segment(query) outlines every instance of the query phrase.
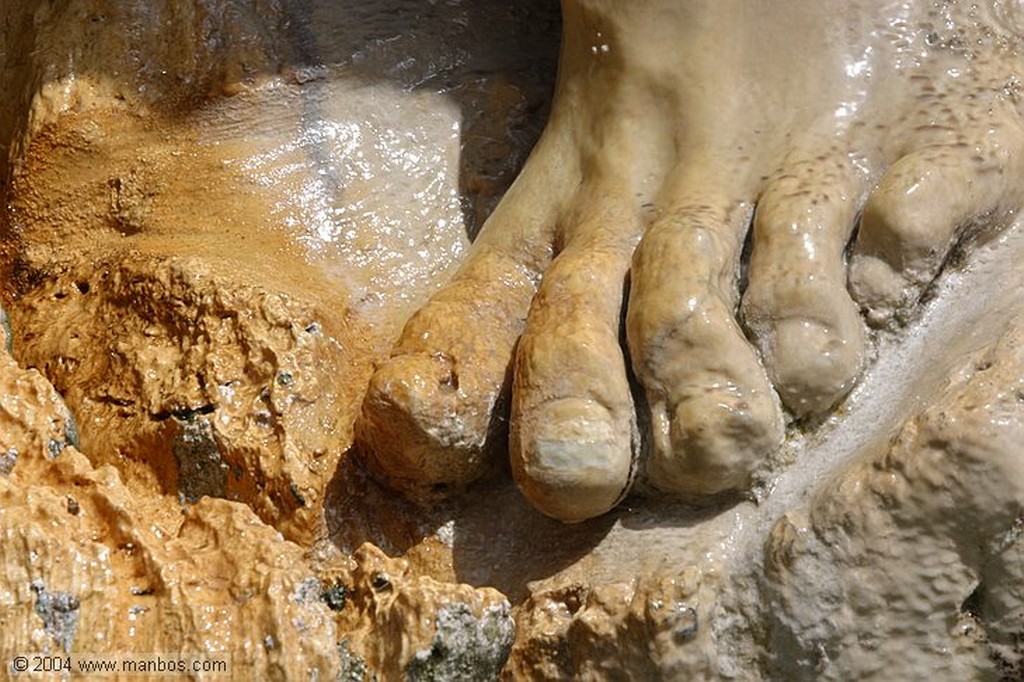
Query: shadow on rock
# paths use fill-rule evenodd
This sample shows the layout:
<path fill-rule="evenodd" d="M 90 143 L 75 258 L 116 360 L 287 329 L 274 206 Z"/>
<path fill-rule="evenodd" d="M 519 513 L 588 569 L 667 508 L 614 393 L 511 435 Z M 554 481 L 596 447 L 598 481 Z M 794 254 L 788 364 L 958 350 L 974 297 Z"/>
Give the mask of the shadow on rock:
<path fill-rule="evenodd" d="M 614 526 L 617 516 L 613 513 L 578 524 L 567 524 L 545 516 L 533 509 L 509 479 L 481 483 L 470 490 L 462 500 L 457 520 L 453 523 L 452 536 L 455 570 L 459 580 L 476 585 L 490 585 L 505 593 L 514 605 L 527 597 L 529 582 L 553 576 L 588 555 L 606 536 Z"/>
<path fill-rule="evenodd" d="M 529 582 L 554 576 L 590 553 L 606 537 L 618 518 L 613 513 L 584 523 L 568 525 L 540 514 L 530 506 L 508 478 L 502 477 L 478 482 L 461 495 L 429 505 L 417 504 L 379 485 L 364 472 L 349 452 L 345 454 L 328 489 L 326 501 L 326 514 L 329 536 L 337 548 L 348 555 L 364 542 L 371 542 L 392 556 L 408 554 L 429 545 L 440 554 L 451 553 L 455 581 L 477 586 L 491 586 L 503 592 L 514 605 L 527 597 Z M 443 557 L 438 556 L 440 566 L 445 564 Z"/>

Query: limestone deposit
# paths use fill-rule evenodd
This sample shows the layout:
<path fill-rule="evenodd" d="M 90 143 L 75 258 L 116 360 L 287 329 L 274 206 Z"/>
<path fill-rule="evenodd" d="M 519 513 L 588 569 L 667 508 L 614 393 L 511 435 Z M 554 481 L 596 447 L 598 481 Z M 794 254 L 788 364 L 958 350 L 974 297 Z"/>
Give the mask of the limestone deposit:
<path fill-rule="evenodd" d="M 1024 559 L 1020 544 L 1024 498 L 1024 240 L 1014 214 L 1020 200 L 1020 10 L 1008 3 L 796 3 L 751 13 L 749 4 L 654 0 L 632 3 L 530 1 L 396 0 L 392 2 L 0 0 L 2 187 L 0 428 L 0 667 L 15 679 L 76 679 L 20 667 L 17 660 L 120 660 L 144 655 L 228 663 L 225 672 L 183 672 L 183 679 L 440 680 L 1017 680 L 1023 677 Z M 701 301 L 688 328 L 671 300 Z M 688 219 L 703 238 L 676 240 Z M 919 180 L 929 201 L 905 202 Z M 561 22 L 567 30 L 556 81 Z"/>

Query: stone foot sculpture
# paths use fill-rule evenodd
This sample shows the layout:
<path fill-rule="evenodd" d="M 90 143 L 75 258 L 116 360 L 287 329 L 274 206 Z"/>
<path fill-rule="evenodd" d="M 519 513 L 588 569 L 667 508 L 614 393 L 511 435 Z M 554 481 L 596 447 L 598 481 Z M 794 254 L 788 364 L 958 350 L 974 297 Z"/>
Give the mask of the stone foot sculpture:
<path fill-rule="evenodd" d="M 754 472 L 782 441 L 787 420 L 830 410 L 854 385 L 865 363 L 866 332 L 858 308 L 879 328 L 902 322 L 964 236 L 1006 224 L 1024 195 L 1020 91 L 1020 10 L 994 3 L 897 4 L 879 1 L 765 3 L 656 0 L 623 3 L 563 0 L 564 34 L 555 102 L 547 128 L 517 181 L 491 216 L 457 275 L 408 321 L 388 361 L 376 370 L 356 430 L 364 464 L 382 481 L 413 494 L 458 488 L 484 474 L 504 450 L 506 409 L 510 409 L 508 441 L 513 472 L 522 491 L 540 511 L 568 522 L 606 513 L 628 493 L 639 470 L 656 489 L 698 499 L 749 486 Z M 643 391 L 631 393 L 631 370 Z"/>

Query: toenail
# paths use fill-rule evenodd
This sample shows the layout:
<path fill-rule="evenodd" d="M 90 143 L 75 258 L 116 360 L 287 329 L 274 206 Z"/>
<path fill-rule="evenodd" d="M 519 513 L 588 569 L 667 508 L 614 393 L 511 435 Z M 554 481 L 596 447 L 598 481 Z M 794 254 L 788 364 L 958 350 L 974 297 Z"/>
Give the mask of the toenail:
<path fill-rule="evenodd" d="M 633 471 L 632 434 L 630 429 L 616 428 L 615 420 L 609 410 L 595 400 L 580 398 L 565 398 L 544 404 L 528 415 L 519 415 L 519 440 L 513 459 L 513 469 L 518 486 L 534 506 L 544 513 L 564 521 L 579 521 L 600 515 L 615 506 L 627 492 Z"/>
<path fill-rule="evenodd" d="M 537 457 L 531 461 L 527 473 L 531 475 L 560 474 L 574 474 L 581 468 L 605 468 L 588 454 L 589 447 L 573 447 L 577 444 L 591 446 L 615 440 L 616 436 L 612 418 L 608 410 L 595 401 L 577 398 L 554 400 L 536 410 L 531 421 L 535 426 L 531 443 L 537 450 Z"/>

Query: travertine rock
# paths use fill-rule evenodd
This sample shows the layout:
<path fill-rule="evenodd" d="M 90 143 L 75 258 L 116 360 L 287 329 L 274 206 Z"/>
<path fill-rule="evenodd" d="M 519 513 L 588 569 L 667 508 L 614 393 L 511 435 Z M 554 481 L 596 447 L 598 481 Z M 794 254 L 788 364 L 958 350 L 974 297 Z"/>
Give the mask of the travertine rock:
<path fill-rule="evenodd" d="M 73 445 L 53 446 L 63 436 L 68 414 L 56 392 L 34 371 L 20 370 L 4 355 L 0 376 L 6 418 L 3 433 L 7 453 L 18 453 L 0 477 L 0 619 L 5 624 L 0 656 L 9 674 L 14 656 L 40 653 L 102 655 L 137 653 L 175 653 L 229 657 L 234 677 L 304 675 L 310 670 L 330 671 L 336 667 L 335 622 L 320 599 L 295 599 L 299 586 L 313 578 L 300 549 L 258 519 L 245 505 L 207 498 L 192 507 L 179 507 L 172 498 L 151 494 L 138 500 L 124 485 L 113 466 L 94 467 Z"/>
<path fill-rule="evenodd" d="M 674 575 L 645 576 L 630 582 L 595 585 L 576 584 L 535 594 L 519 607 L 519 635 L 505 677 L 511 679 L 552 680 L 577 679 L 616 679 L 622 677 L 641 679 L 707 676 L 714 670 L 710 629 L 705 626 L 710 610 L 713 589 L 701 583 L 704 577 L 693 567 Z"/>
<path fill-rule="evenodd" d="M 374 546 L 368 544 L 358 548 L 353 557 L 357 564 L 351 578 L 351 607 L 342 613 L 341 631 L 346 633 L 342 644 L 370 671 L 384 679 L 402 679 L 420 681 L 495 679 L 509 655 L 515 631 L 510 605 L 503 595 L 492 589 L 442 583 L 425 576 L 411 575 L 404 559 L 390 559 Z M 350 663 L 349 674 L 359 663 Z"/>
<path fill-rule="evenodd" d="M 766 542 L 765 610 L 770 647 L 769 670 L 794 680 L 849 679 L 853 670 L 859 679 L 913 679 L 927 669 L 936 679 L 1019 678 L 1024 672 L 1020 643 L 1024 630 L 1020 533 L 1024 506 L 1024 459 L 1020 458 L 1024 432 L 1024 327 L 1017 318 L 993 347 L 974 355 L 958 369 L 936 401 L 906 423 L 892 442 L 880 452 L 867 451 L 834 473 L 805 506 L 792 510 L 777 523 Z"/>
<path fill-rule="evenodd" d="M 367 545 L 350 560 L 326 540 L 324 492 L 351 441 L 351 424 L 378 346 L 393 333 L 401 311 L 464 247 L 461 197 L 473 197 L 466 228 L 500 195 L 535 136 L 546 85 L 533 75 L 512 74 L 490 81 L 453 60 L 454 93 L 476 111 L 466 122 L 475 169 L 458 178 L 460 113 L 444 96 L 424 97 L 407 113 L 401 89 L 342 81 L 338 91 L 307 51 L 349 49 L 303 33 L 307 17 L 277 3 L 151 4 L 145 7 L 89 0 L 61 5 L 0 3 L 5 54 L 1 73 L 6 90 L 21 98 L 0 116 L 0 129 L 7 147 L 3 260 L 15 334 L 4 317 L 4 336 L 24 369 L 3 357 L 2 504 L 0 583 L 5 587 L 3 666 L 17 653 L 64 652 L 90 656 L 155 652 L 228 656 L 234 679 L 358 678 L 467 679 L 498 675 L 515 633 L 508 602 L 498 592 L 431 580 Z M 355 236 L 308 235 L 310 205 L 296 202 L 325 172 L 342 179 Z M 325 139 L 308 107 L 320 106 L 350 138 L 336 141 L 351 156 L 343 173 L 315 161 Z M 83 424 L 81 450 L 71 422 L 56 384 Z M 410 136 L 360 140 L 404 125 L 417 127 Z M 391 204 L 407 192 L 437 209 Z M 301 168 L 312 156 L 314 169 L 281 178 L 281 168 Z M 372 124 L 345 121 L 362 110 Z M 360 65 L 388 59 L 387 50 Z"/>
<path fill-rule="evenodd" d="M 194 258 L 154 259 L 128 253 L 92 271 L 64 272 L 44 278 L 20 298 L 14 309 L 18 357 L 44 371 L 65 394 L 83 425 L 83 447 L 96 465 L 111 464 L 121 469 L 129 486 L 198 501 L 203 494 L 246 502 L 265 521 L 294 539 L 309 542 L 319 531 L 323 492 L 352 429 L 343 421 L 346 403 L 353 401 L 353 385 L 335 381 L 353 355 L 322 330 L 320 311 L 305 303 L 232 277 L 214 274 L 210 264 Z"/>
<path fill-rule="evenodd" d="M 478 675 L 496 676 L 511 649 L 514 627 L 507 600 L 496 591 L 443 583 L 410 574 L 405 561 L 389 559 L 370 544 L 356 551 L 354 571 L 336 567 L 318 579 L 302 549 L 260 520 L 243 504 L 208 497 L 182 507 L 173 496 L 133 495 L 110 464 L 95 469 L 81 453 L 63 440 L 69 416 L 59 396 L 37 372 L 21 370 L 5 355 L 1 372 L 5 455 L 0 490 L 0 619 L 5 625 L 0 657 L 8 667 L 15 655 L 50 654 L 117 657 L 132 653 L 193 655 L 227 659 L 232 679 L 369 678 L 426 680 L 479 679 Z M 365 665 L 366 677 L 355 674 Z"/>
<path fill-rule="evenodd" d="M 14 654 L 162 652 L 230 657 L 232 679 L 814 679 L 1019 679 L 1024 618 L 1021 543 L 1024 335 L 1019 322 L 1022 248 L 979 252 L 1004 278 L 948 273 L 933 305 L 952 307 L 951 326 L 926 330 L 936 354 L 899 350 L 909 335 L 882 344 L 864 387 L 813 430 L 790 425 L 785 452 L 766 462 L 754 494 L 697 510 L 677 500 L 627 498 L 614 513 L 569 527 L 540 515 L 522 499 L 505 469 L 448 503 L 417 507 L 369 481 L 350 455 L 354 420 L 370 377 L 406 315 L 444 280 L 528 151 L 542 119 L 557 24 L 551 3 L 156 2 L 0 2 L 0 84 L 11 99 L 0 116 L 0 142 L 5 146 L 2 293 L 14 327 L 0 322 L 15 359 L 0 353 L 0 659 L 7 672 Z M 507 358 L 489 358 L 494 401 L 476 416 L 490 446 L 501 451 Z M 474 402 L 483 396 L 459 363 L 439 354 L 427 358 L 441 388 Z M 623 489 L 616 483 L 586 508 L 561 495 L 572 521 L 617 502 Z M 514 269 L 495 288 L 522 285 L 516 305 L 525 310 L 538 274 Z M 468 346 L 494 344 L 456 315 L 444 327 Z M 893 297 L 868 261 L 862 297 Z M 556 165 L 541 185 L 555 195 L 576 172 Z M 790 390 L 786 402 L 831 403 L 833 383 L 822 393 Z M 921 39 L 961 60 L 957 38 L 943 33 Z M 789 384 L 806 388 L 827 375 L 799 366 Z M 615 438 L 637 445 L 630 407 Z M 995 3 L 997 25 L 1013 27 L 1018 10 Z M 594 290 L 573 280 L 570 301 L 596 301 Z M 453 298 L 479 306 L 480 283 L 472 282 Z M 610 343 L 618 348 L 619 317 L 606 307 Z M 513 327 L 524 322 L 499 306 L 486 313 Z M 544 443 L 546 457 L 589 453 Z M 1012 102 L 1020 85 L 1011 80 L 995 89 Z M 398 433 L 386 419 L 373 427 L 389 438 Z M 552 256 L 555 242 L 526 245 Z M 546 438 L 542 419 L 527 427 Z M 643 53 L 663 54 L 654 40 Z"/>
<path fill-rule="evenodd" d="M 30 462 L 22 466 L 32 466 L 31 462 L 42 458 L 54 459 L 68 447 L 79 447 L 78 425 L 59 394 L 44 376 L 36 369 L 21 369 L 9 354 L 0 352 L 0 453 L 0 474 L 9 474 L 20 460 Z M 7 338 L 9 329 L 2 334 Z M 7 314 L 0 312 L 5 319 Z"/>

